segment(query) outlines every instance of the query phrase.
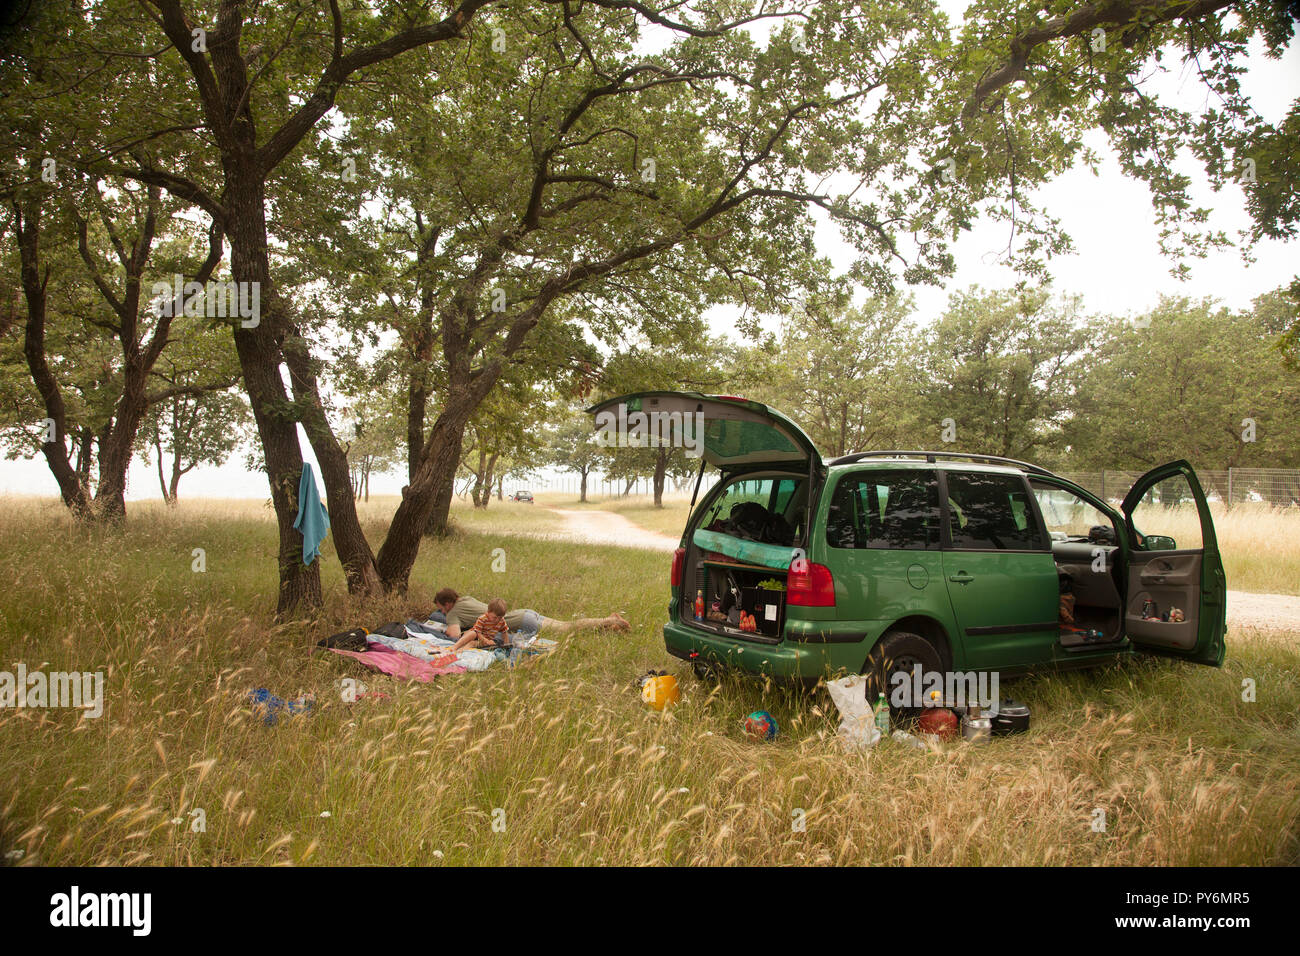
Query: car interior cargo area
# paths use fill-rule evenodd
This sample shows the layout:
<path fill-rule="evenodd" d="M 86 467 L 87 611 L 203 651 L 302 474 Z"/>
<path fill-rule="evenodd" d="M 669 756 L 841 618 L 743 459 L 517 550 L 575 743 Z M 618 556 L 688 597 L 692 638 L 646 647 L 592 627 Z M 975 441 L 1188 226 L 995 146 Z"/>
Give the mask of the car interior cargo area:
<path fill-rule="evenodd" d="M 786 616 L 786 574 L 795 553 L 794 543 L 806 510 L 805 479 L 787 475 L 765 476 L 730 482 L 705 510 L 689 539 L 682 588 L 682 620 L 700 628 L 731 637 L 776 644 L 781 638 Z"/>
<path fill-rule="evenodd" d="M 740 564 L 724 555 L 708 552 L 698 562 L 693 581 L 694 587 L 685 594 L 687 600 L 686 617 L 696 624 L 729 636 L 759 640 L 766 638 L 774 642 L 779 640 L 785 620 L 785 583 L 784 572 L 769 568 Z"/>

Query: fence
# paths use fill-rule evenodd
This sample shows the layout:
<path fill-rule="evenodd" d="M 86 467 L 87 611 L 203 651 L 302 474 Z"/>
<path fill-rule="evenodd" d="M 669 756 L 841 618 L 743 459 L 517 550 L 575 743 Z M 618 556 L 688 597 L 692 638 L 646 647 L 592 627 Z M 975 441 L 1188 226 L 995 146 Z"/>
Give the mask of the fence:
<path fill-rule="evenodd" d="M 1198 470 L 1197 474 L 1209 501 L 1216 504 L 1259 503 L 1282 507 L 1300 506 L 1300 469 L 1266 468 L 1234 468 L 1223 470 Z M 1144 472 L 1133 470 L 1104 470 L 1097 472 L 1059 472 L 1062 476 L 1110 501 L 1118 503 Z M 520 488 L 577 495 L 580 487 L 580 477 L 570 474 L 537 477 L 517 483 Z M 588 481 L 588 496 L 604 498 L 622 495 L 626 484 L 622 479 L 609 480 L 599 475 L 591 475 Z M 654 492 L 651 478 L 641 478 L 634 482 L 629 495 L 649 495 Z M 690 494 L 694 487 L 693 476 L 677 488 L 671 480 L 666 482 L 665 494 Z M 717 481 L 717 473 L 711 472 L 705 476 L 701 492 Z"/>
<path fill-rule="evenodd" d="M 1262 468 L 1232 468 L 1225 470 L 1198 470 L 1197 475 L 1209 502 L 1233 504 L 1248 502 L 1263 503 L 1276 506 L 1300 506 L 1300 469 Z M 1060 472 L 1062 476 L 1110 501 L 1119 502 L 1143 473 L 1139 471 L 1104 470 L 1099 472 L 1080 473 Z"/>
<path fill-rule="evenodd" d="M 507 481 L 504 485 L 504 490 L 507 494 L 519 489 L 577 496 L 580 492 L 581 479 L 578 475 L 565 473 L 560 475 L 539 475 L 515 481 Z M 626 479 L 608 479 L 598 473 L 588 476 L 587 491 L 589 498 L 606 498 L 622 496 L 627 485 Z M 664 492 L 666 496 L 690 495 L 695 487 L 696 476 L 692 476 L 677 485 L 671 478 L 666 478 Z M 631 496 L 649 496 L 653 494 L 653 478 L 636 478 L 627 494 Z M 700 487 L 701 494 L 718 480 L 717 472 L 713 471 L 704 477 Z"/>

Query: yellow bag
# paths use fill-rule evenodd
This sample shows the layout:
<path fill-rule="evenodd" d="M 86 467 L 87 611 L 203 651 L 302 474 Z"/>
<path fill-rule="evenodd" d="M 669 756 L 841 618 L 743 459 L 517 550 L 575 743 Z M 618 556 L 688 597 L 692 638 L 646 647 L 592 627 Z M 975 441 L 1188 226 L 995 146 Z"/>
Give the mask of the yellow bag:
<path fill-rule="evenodd" d="M 641 689 L 642 700 L 653 709 L 661 711 L 667 707 L 680 701 L 681 695 L 676 679 L 670 675 L 652 677 L 644 682 Z"/>

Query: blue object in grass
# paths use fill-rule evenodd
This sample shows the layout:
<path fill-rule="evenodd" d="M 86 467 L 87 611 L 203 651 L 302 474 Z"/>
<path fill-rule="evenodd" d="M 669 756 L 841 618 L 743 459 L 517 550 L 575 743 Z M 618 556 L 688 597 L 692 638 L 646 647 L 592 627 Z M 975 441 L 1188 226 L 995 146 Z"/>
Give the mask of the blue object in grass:
<path fill-rule="evenodd" d="M 298 491 L 298 513 L 293 526 L 303 535 L 303 565 L 310 565 L 319 553 L 319 546 L 329 531 L 330 525 L 329 515 L 322 503 L 317 490 L 313 469 L 310 463 L 304 463 Z"/>
<path fill-rule="evenodd" d="M 292 715 L 303 713 L 310 713 L 312 706 L 312 700 L 308 697 L 304 697 L 291 701 L 287 701 L 273 694 L 266 688 L 258 688 L 249 692 L 249 699 L 255 708 L 263 710 L 263 720 L 268 726 L 276 724 L 280 710 L 286 710 Z"/>

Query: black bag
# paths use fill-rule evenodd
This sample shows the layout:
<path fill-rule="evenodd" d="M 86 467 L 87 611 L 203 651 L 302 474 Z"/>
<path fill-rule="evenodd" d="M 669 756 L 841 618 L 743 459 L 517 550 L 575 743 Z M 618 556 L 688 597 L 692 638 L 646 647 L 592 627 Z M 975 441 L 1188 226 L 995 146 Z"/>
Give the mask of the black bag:
<path fill-rule="evenodd" d="M 732 507 L 726 525 L 726 532 L 735 537 L 758 541 L 762 539 L 767 527 L 769 518 L 767 509 L 757 502 L 742 502 Z"/>
<path fill-rule="evenodd" d="M 331 648 L 354 651 L 364 651 L 367 646 L 366 636 L 368 633 L 365 628 L 356 628 L 352 630 L 332 635 L 318 642 L 317 647 Z"/>

